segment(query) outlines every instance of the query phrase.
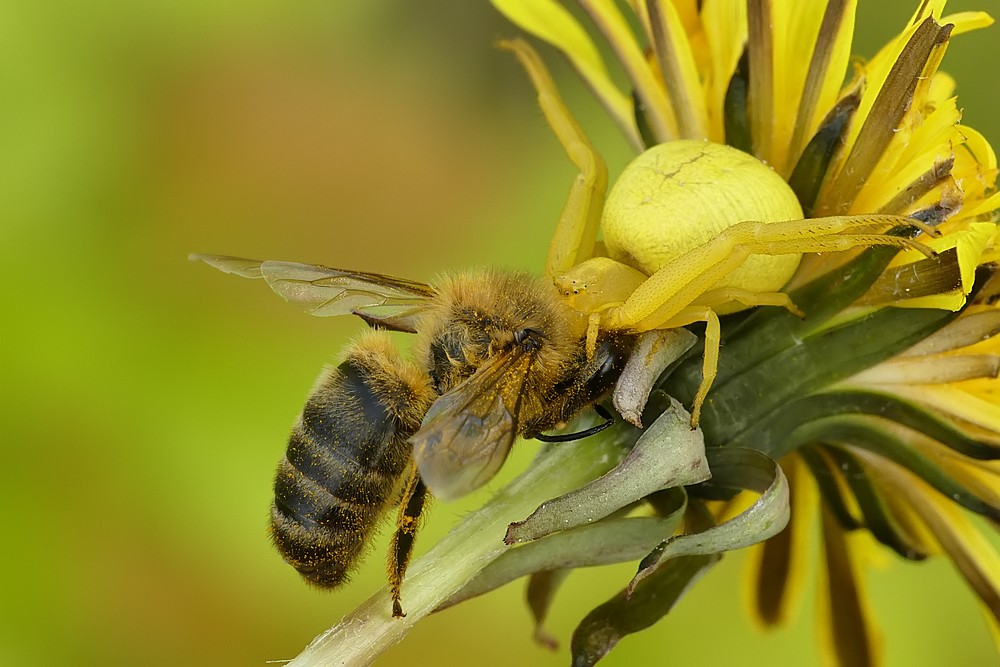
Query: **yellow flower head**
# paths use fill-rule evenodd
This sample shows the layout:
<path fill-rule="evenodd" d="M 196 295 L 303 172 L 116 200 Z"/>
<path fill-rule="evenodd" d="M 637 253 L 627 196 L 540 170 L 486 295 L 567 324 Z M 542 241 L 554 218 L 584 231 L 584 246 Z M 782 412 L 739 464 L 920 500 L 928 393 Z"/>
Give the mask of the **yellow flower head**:
<path fill-rule="evenodd" d="M 655 386 L 690 406 L 704 431 L 714 480 L 687 488 L 689 506 L 706 502 L 719 519 L 742 515 L 710 501 L 727 497 L 724 451 L 754 451 L 779 461 L 790 490 L 790 528 L 761 546 L 752 579 L 755 612 L 765 626 L 787 619 L 804 572 L 803 548 L 819 500 L 826 568 L 824 627 L 828 657 L 845 665 L 876 662 L 880 653 L 861 583 L 855 535 L 865 533 L 908 560 L 946 552 L 983 602 L 993 623 L 1000 619 L 1000 558 L 957 507 L 1000 520 L 1000 427 L 997 338 L 1000 327 L 991 280 L 996 258 L 997 162 L 989 142 L 961 121 L 952 79 L 938 69 L 951 38 L 993 23 L 982 11 L 944 15 L 945 1 L 922 2 L 903 30 L 866 63 L 850 57 L 856 1 L 792 2 L 765 0 L 631 0 L 631 18 L 611 0 L 578 0 L 628 80 L 624 90 L 616 84 L 589 31 L 555 0 L 492 0 L 512 22 L 564 53 L 639 154 L 605 194 L 606 169 L 561 101 L 538 56 L 525 41 L 506 42 L 529 71 L 547 119 L 581 172 L 550 248 L 548 271 L 566 301 L 589 318 L 590 338 L 603 328 L 662 333 L 704 321 L 704 358 L 691 354 L 671 367 Z M 689 565 L 653 552 L 628 590 L 634 595 L 657 568 L 682 570 Z M 577 659 L 586 665 L 604 653 L 598 630 L 588 625 L 591 639 L 573 643 Z M 751 314 L 719 320 L 719 315 L 748 307 L 761 307 Z M 597 626 L 629 608 L 613 605 Z M 757 502 L 757 506 L 777 489 L 774 480 Z"/>
<path fill-rule="evenodd" d="M 515 24 L 564 53 L 638 154 L 614 180 L 564 103 L 539 54 L 522 38 L 500 42 L 525 66 L 548 124 L 579 171 L 552 237 L 542 282 L 521 275 L 499 299 L 514 320 L 540 312 L 561 331 L 556 380 L 527 391 L 546 327 L 524 324 L 509 332 L 454 294 L 476 291 L 435 287 L 377 275 L 289 263 L 199 256 L 223 271 L 266 280 L 277 292 L 319 314 L 357 314 L 376 326 L 419 333 L 428 304 L 474 321 L 475 355 L 446 339 L 433 353 L 443 362 L 476 358 L 445 378 L 414 371 L 405 413 L 411 430 L 396 443 L 414 449 L 389 561 L 391 587 L 306 649 L 301 664 L 369 662 L 422 616 L 525 576 L 538 640 L 551 642 L 541 626 L 565 572 L 580 567 L 638 560 L 638 572 L 618 593 L 583 617 L 570 643 L 575 666 L 597 663 L 624 636 L 654 625 L 725 551 L 755 547 L 749 586 L 753 615 L 765 628 L 779 625 L 793 615 L 807 570 L 806 548 L 817 536 L 823 552 L 821 630 L 825 659 L 843 665 L 876 664 L 882 654 L 860 573 L 873 547 L 914 562 L 944 553 L 980 599 L 994 629 L 1000 620 L 1000 558 L 967 513 L 1000 523 L 1000 312 L 997 305 L 997 163 L 988 141 L 961 123 L 952 79 L 938 70 L 951 37 L 992 23 L 981 11 L 944 16 L 944 0 L 924 0 L 903 30 L 866 63 L 851 58 L 856 0 L 577 0 L 591 31 L 557 0 L 491 0 Z M 483 485 L 501 464 L 516 435 L 563 443 L 544 448 L 532 466 L 406 570 L 426 492 L 448 499 Z M 593 404 L 604 423 L 550 435 Z M 619 87 L 592 35 L 605 40 L 627 84 Z M 354 348 L 352 363 L 372 372 L 372 340 Z M 307 576 L 317 570 L 310 543 L 292 558 Z M 313 496 L 289 496 L 311 523 Z M 601 403 L 608 396 L 624 423 L 614 425 Z M 391 505 L 394 487 L 384 484 L 379 497 Z M 535 427 L 514 424 L 525 414 L 534 415 Z M 290 457 L 303 456 L 293 437 Z"/>

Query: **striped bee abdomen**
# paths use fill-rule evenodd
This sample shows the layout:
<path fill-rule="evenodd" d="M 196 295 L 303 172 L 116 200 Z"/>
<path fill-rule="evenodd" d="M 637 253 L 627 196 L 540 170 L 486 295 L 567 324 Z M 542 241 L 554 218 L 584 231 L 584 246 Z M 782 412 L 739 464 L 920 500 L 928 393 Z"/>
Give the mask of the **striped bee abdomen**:
<path fill-rule="evenodd" d="M 317 384 L 291 434 L 285 456 L 277 470 L 271 514 L 271 536 L 280 553 L 310 584 L 329 589 L 344 582 L 352 564 L 357 560 L 386 510 L 398 501 L 400 477 L 408 470 L 410 447 L 406 441 L 416 430 L 429 399 L 419 374 L 403 364 L 384 336 L 375 334 L 361 340 L 351 350 L 341 366 L 326 372 Z"/>

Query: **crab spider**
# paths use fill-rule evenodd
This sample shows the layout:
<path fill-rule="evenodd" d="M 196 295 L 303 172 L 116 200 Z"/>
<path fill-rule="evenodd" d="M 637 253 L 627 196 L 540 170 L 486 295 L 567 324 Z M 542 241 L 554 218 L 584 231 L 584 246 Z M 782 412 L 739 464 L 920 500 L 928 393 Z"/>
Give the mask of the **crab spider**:
<path fill-rule="evenodd" d="M 568 305 L 586 317 L 588 352 L 592 351 L 600 328 L 652 333 L 670 331 L 698 322 L 706 323 L 703 378 L 692 405 L 691 428 L 697 427 L 700 411 L 717 372 L 720 341 L 719 315 L 757 306 L 778 306 L 804 317 L 788 296 L 780 291 L 792 276 L 803 253 L 833 252 L 878 245 L 914 248 L 931 257 L 934 252 L 916 241 L 883 233 L 890 228 L 907 225 L 937 237 L 936 230 L 907 216 L 865 215 L 804 218 L 794 193 L 783 179 L 754 158 L 735 149 L 706 141 L 673 141 L 650 148 L 627 166 L 605 201 L 608 178 L 606 166 L 568 110 L 537 53 L 522 39 L 499 44 L 514 53 L 532 81 L 544 117 L 578 171 L 549 247 L 545 272 Z M 636 381 L 639 374 L 659 373 L 666 364 L 653 362 L 622 381 Z M 630 415 L 641 411 L 641 405 L 626 406 Z M 599 230 L 603 230 L 604 244 L 598 242 Z"/>

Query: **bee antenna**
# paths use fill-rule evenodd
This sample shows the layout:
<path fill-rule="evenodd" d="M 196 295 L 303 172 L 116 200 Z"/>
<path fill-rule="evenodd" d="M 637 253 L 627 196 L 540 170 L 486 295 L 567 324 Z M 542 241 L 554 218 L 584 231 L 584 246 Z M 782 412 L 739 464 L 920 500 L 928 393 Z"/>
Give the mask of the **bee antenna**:
<path fill-rule="evenodd" d="M 566 434 L 554 435 L 536 434 L 535 439 L 548 443 L 560 443 L 569 442 L 585 438 L 600 432 L 608 428 L 614 424 L 615 420 L 611 413 L 600 404 L 594 404 L 594 410 L 605 422 L 579 432 Z"/>

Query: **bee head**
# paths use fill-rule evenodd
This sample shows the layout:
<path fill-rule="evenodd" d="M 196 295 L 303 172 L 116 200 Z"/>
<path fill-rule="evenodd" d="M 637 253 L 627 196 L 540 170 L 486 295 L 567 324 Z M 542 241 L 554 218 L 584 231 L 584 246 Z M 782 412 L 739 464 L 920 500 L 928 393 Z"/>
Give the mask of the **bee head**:
<path fill-rule="evenodd" d="M 479 368 L 498 355 L 514 352 L 532 354 L 535 363 L 546 366 L 563 364 L 562 357 L 572 353 L 572 337 L 552 290 L 535 277 L 509 272 L 489 271 L 461 274 L 444 281 L 439 290 L 439 304 L 422 329 L 426 336 L 428 367 L 437 392 L 443 393 L 469 377 Z"/>

